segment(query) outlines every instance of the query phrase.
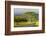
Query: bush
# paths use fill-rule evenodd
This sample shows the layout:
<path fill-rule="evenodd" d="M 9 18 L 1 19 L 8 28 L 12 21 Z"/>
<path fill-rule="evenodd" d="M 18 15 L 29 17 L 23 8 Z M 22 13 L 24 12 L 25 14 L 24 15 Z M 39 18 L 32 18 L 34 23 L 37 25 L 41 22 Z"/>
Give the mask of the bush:
<path fill-rule="evenodd" d="M 14 17 L 14 21 L 16 22 L 20 22 L 23 21 L 24 22 L 28 20 L 26 18 L 22 18 L 18 16 L 19 17 Z"/>

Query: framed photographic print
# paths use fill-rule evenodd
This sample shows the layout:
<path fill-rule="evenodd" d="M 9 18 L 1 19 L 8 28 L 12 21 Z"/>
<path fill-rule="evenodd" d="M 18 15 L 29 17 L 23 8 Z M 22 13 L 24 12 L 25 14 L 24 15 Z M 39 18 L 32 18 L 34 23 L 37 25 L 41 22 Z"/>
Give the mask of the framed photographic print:
<path fill-rule="evenodd" d="M 44 33 L 45 31 L 45 26 L 44 28 L 45 24 L 45 8 L 44 3 L 40 3 L 32 2 L 26 2 L 14 1 L 5 1 L 5 34 L 8 35 L 14 35 L 23 34 L 27 34 L 40 33 Z"/>

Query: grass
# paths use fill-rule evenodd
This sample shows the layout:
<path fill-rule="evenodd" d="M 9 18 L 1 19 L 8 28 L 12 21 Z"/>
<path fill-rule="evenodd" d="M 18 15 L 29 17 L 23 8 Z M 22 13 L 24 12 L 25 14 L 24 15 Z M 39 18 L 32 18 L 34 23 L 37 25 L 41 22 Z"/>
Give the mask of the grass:
<path fill-rule="evenodd" d="M 33 22 L 15 22 L 14 25 L 15 28 L 16 26 L 18 27 L 29 26 L 33 24 L 31 23 L 35 23 L 34 25 L 35 27 L 38 26 L 38 22 L 35 22 L 37 23 Z"/>

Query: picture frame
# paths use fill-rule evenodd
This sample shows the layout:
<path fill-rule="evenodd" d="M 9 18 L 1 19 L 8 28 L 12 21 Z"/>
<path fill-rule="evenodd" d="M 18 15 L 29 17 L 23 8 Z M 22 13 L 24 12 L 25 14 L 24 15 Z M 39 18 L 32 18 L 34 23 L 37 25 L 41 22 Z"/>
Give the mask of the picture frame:
<path fill-rule="evenodd" d="M 20 1 L 5 1 L 5 35 L 18 35 L 18 34 L 35 34 L 35 33 L 44 33 L 45 32 L 45 4 L 44 3 L 36 3 L 36 2 L 22 2 L 22 1 L 20 2 Z M 12 14 L 13 14 L 13 10 L 14 8 L 16 9 L 16 8 L 21 8 L 22 9 L 22 6 L 24 8 L 26 7 L 27 8 L 28 7 L 28 8 L 33 8 L 34 9 L 34 8 L 39 8 L 40 7 L 40 12 L 39 12 L 40 14 L 39 15 L 41 17 L 41 19 L 39 18 L 40 19 L 39 21 L 40 21 L 41 24 L 40 29 L 39 28 L 36 28 L 36 31 L 35 28 L 32 27 L 32 30 L 30 26 L 28 31 L 28 27 L 25 28 L 25 27 L 24 28 L 15 28 L 16 31 L 12 30 L 13 27 L 12 26 L 11 24 L 13 24 L 13 20 L 12 19 L 13 19 L 13 15 Z M 23 29 L 25 30 L 23 31 Z M 16 6 L 16 5 L 18 5 Z M 34 6 L 36 6 L 34 7 Z M 18 9 L 17 10 L 18 11 Z M 41 15 L 41 14 L 43 14 Z M 40 21 L 40 20 L 42 20 Z M 43 21 L 41 22 L 41 21 Z M 13 8 L 12 8 L 13 7 Z M 26 9 L 27 10 L 27 9 Z M 16 10 L 15 10 L 16 11 Z"/>

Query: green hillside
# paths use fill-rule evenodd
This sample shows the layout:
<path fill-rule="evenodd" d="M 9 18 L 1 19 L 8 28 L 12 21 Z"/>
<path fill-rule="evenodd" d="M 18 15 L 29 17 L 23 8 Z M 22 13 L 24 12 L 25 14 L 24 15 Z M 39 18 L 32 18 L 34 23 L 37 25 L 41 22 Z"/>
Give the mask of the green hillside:
<path fill-rule="evenodd" d="M 14 24 L 15 28 L 17 25 L 18 27 L 25 26 L 29 26 L 33 24 L 34 26 L 38 26 L 38 14 L 37 14 L 33 12 L 28 12 L 23 14 L 20 16 L 14 16 Z"/>

